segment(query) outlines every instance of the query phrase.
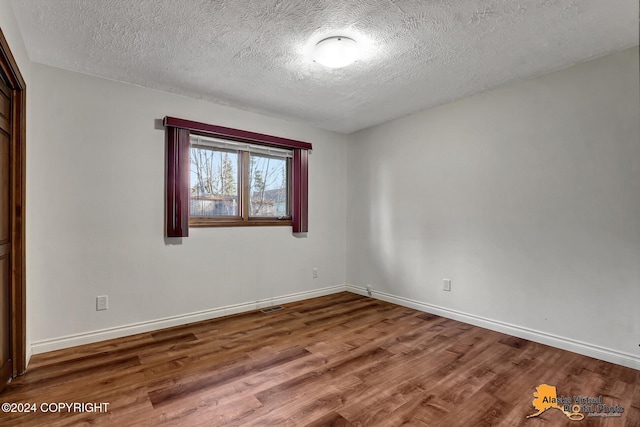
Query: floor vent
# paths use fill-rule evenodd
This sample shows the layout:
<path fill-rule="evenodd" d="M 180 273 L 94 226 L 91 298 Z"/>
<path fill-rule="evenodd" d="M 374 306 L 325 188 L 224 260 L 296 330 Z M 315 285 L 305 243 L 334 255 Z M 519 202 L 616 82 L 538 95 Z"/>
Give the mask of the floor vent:
<path fill-rule="evenodd" d="M 284 308 L 281 306 L 275 306 L 273 307 L 266 308 L 261 310 L 261 312 L 265 313 L 269 313 L 281 310 Z"/>

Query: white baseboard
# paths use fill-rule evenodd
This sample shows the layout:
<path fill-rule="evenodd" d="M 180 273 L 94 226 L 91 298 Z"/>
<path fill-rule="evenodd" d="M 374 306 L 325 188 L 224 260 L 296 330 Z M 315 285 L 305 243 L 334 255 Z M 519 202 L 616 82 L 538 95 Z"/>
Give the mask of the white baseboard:
<path fill-rule="evenodd" d="M 482 317 L 418 301 L 378 291 L 372 290 L 372 297 L 385 301 L 448 318 L 536 342 L 624 366 L 634 369 L 640 370 L 640 357 L 634 355 L 560 336 Z M 362 287 L 349 284 L 345 285 L 346 291 L 367 296 L 367 290 Z"/>
<path fill-rule="evenodd" d="M 345 291 L 345 285 L 339 285 L 260 300 L 206 310 L 175 316 L 143 322 L 103 329 L 38 341 L 31 344 L 29 359 L 32 354 L 36 354 L 122 337 L 161 329 L 220 317 L 287 303 L 331 294 Z"/>

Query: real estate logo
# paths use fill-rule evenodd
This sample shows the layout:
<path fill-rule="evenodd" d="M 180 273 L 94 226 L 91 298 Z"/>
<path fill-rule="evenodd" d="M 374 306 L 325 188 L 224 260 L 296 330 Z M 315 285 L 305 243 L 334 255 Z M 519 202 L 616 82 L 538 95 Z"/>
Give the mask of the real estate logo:
<path fill-rule="evenodd" d="M 538 417 L 549 409 L 556 409 L 560 411 L 572 420 L 579 421 L 585 419 L 585 413 L 587 417 L 621 417 L 624 411 L 624 407 L 617 405 L 610 405 L 604 404 L 602 396 L 594 397 L 580 396 L 574 395 L 573 397 L 565 396 L 558 396 L 557 391 L 555 386 L 544 384 L 540 384 L 533 393 L 534 398 L 532 404 L 537 411 L 536 413 L 527 416 L 526 418 Z"/>

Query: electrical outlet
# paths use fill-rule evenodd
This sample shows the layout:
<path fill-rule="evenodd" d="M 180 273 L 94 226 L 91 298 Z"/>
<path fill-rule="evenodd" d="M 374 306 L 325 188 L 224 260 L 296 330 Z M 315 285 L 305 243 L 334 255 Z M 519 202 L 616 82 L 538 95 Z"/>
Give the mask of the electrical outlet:
<path fill-rule="evenodd" d="M 443 279 L 443 290 L 446 291 L 451 291 L 451 279 L 445 279 L 447 278 Z"/>
<path fill-rule="evenodd" d="M 104 295 L 105 296 L 97 296 L 96 299 L 96 311 L 108 310 L 108 296 Z"/>
<path fill-rule="evenodd" d="M 312 273 L 312 277 L 314 278 L 318 278 L 318 268 L 313 268 Z"/>
<path fill-rule="evenodd" d="M 372 289 L 371 285 L 367 284 L 366 289 L 367 292 L 369 296 L 372 296 Z"/>

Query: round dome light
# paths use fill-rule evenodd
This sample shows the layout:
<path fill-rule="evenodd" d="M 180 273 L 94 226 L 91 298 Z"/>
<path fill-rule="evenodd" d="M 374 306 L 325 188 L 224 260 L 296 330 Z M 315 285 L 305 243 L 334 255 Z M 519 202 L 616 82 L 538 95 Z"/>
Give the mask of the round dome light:
<path fill-rule="evenodd" d="M 356 41 L 350 38 L 342 36 L 336 36 L 323 39 L 317 43 L 313 51 L 313 60 L 329 68 L 342 68 L 356 61 L 358 57 L 358 51 Z"/>

